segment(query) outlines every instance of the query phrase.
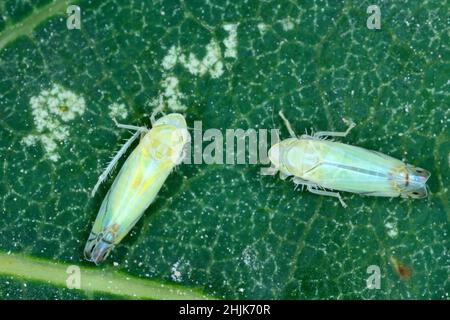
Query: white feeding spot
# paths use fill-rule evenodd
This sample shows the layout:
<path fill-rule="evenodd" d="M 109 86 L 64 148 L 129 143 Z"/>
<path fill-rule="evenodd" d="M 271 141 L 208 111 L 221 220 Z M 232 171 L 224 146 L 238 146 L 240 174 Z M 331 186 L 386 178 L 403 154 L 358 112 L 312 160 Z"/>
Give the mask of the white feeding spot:
<path fill-rule="evenodd" d="M 223 65 L 220 46 L 216 41 L 212 40 L 206 47 L 206 54 L 202 60 L 198 59 L 195 54 L 191 53 L 187 56 L 181 53 L 181 48 L 173 46 L 170 48 L 168 54 L 163 58 L 162 65 L 165 70 L 170 70 L 174 68 L 177 63 L 179 63 L 184 67 L 192 74 L 198 76 L 203 76 L 208 73 L 210 74 L 212 78 L 219 78 L 223 73 Z"/>
<path fill-rule="evenodd" d="M 264 23 L 259 23 L 257 26 L 260 33 L 263 34 L 268 30 L 268 26 Z"/>
<path fill-rule="evenodd" d="M 223 73 L 223 63 L 221 60 L 221 50 L 219 44 L 213 39 L 206 47 L 206 54 L 201 61 L 193 54 L 191 52 L 187 58 L 183 53 L 180 57 L 180 62 L 191 74 L 196 75 L 202 76 L 209 73 L 212 78 L 219 78 Z"/>
<path fill-rule="evenodd" d="M 396 225 L 397 224 L 392 222 L 388 222 L 385 224 L 386 230 L 387 228 L 387 233 L 389 237 L 394 238 L 398 235 L 398 230 Z"/>
<path fill-rule="evenodd" d="M 407 103 L 404 107 L 404 110 L 407 114 L 411 109 L 411 107 L 412 105 L 408 103 L 408 105 Z"/>
<path fill-rule="evenodd" d="M 200 61 L 198 59 L 194 54 L 190 53 L 187 59 L 185 55 L 180 56 L 180 61 L 184 67 L 188 69 L 189 73 L 193 74 L 194 75 L 199 75 L 200 73 L 204 74 L 206 71 L 205 65 Z M 202 65 L 202 68 L 199 67 Z"/>
<path fill-rule="evenodd" d="M 237 59 L 237 30 L 238 24 L 225 24 L 223 27 L 225 31 L 229 32 L 229 36 L 223 41 L 223 45 L 224 44 L 226 49 L 224 55 L 226 57 L 233 58 Z"/>
<path fill-rule="evenodd" d="M 120 118 L 118 119 L 123 119 L 127 118 L 128 114 L 125 104 L 121 103 L 121 104 L 116 103 L 112 103 L 108 108 L 110 110 L 108 114 L 110 118 L 114 118 L 115 119 Z"/>
<path fill-rule="evenodd" d="M 255 270 L 259 269 L 259 266 L 257 260 L 257 253 L 254 249 L 249 246 L 247 246 L 243 251 L 241 256 L 240 258 L 246 266 L 253 270 Z"/>
<path fill-rule="evenodd" d="M 180 99 L 184 97 L 182 93 L 180 92 L 179 87 L 179 81 L 176 77 L 170 76 L 162 81 L 162 85 L 165 90 L 164 91 L 164 96 L 167 100 L 168 107 L 172 110 L 177 111 L 185 110 L 186 108 L 180 101 Z"/>
<path fill-rule="evenodd" d="M 182 280 L 183 276 L 187 276 L 189 279 L 189 277 L 191 270 L 190 263 L 185 261 L 182 257 L 182 259 L 174 263 L 171 268 L 171 278 L 173 281 L 177 281 L 177 282 Z M 182 272 L 183 270 L 184 274 Z"/>
<path fill-rule="evenodd" d="M 206 54 L 202 60 L 198 59 L 195 54 L 191 53 L 187 55 L 183 53 L 180 47 L 172 46 L 162 61 L 162 66 L 164 70 L 163 78 L 160 84 L 163 90 L 159 96 L 150 102 L 150 106 L 152 106 L 158 110 L 162 110 L 166 107 L 173 111 L 182 111 L 186 110 L 186 106 L 182 102 L 184 95 L 179 88 L 179 79 L 169 72 L 179 63 L 193 75 L 198 76 L 203 76 L 208 73 L 213 78 L 218 78 L 224 73 L 221 50 L 219 44 L 213 39 L 206 47 Z M 230 29 L 230 36 L 227 41 L 227 50 L 229 55 L 236 55 L 235 49 L 235 43 L 233 48 L 233 43 L 232 36 L 234 31 L 231 24 L 226 28 Z M 236 35 L 234 35 L 234 42 L 236 39 Z"/>
<path fill-rule="evenodd" d="M 186 110 L 186 106 L 180 101 L 184 96 L 179 89 L 179 81 L 177 77 L 171 76 L 166 76 L 161 83 L 161 85 L 163 88 L 163 93 L 159 95 L 159 97 L 151 101 L 149 104 L 159 110 L 163 110 L 166 107 L 173 111 L 182 111 Z"/>
<path fill-rule="evenodd" d="M 175 268 L 174 266 L 172 269 L 172 273 L 171 277 L 173 281 L 180 281 L 181 279 L 181 272 L 173 268 Z"/>
<path fill-rule="evenodd" d="M 294 28 L 294 24 L 291 18 L 286 18 L 282 20 L 281 21 L 282 27 L 284 31 L 288 31 L 293 29 Z"/>
<path fill-rule="evenodd" d="M 69 131 L 66 123 L 85 113 L 85 102 L 84 98 L 79 96 L 55 83 L 50 90 L 42 90 L 38 96 L 31 97 L 30 102 L 31 107 L 37 134 L 31 134 L 23 138 L 22 141 L 27 146 L 35 145 L 37 142 L 41 142 L 50 160 L 56 162 L 60 157 L 56 150 L 58 142 L 66 140 L 69 136 Z"/>
<path fill-rule="evenodd" d="M 178 47 L 172 46 L 169 50 L 168 54 L 163 58 L 162 65 L 165 70 L 169 70 L 173 68 L 176 65 L 178 58 L 180 54 L 180 48 Z"/>

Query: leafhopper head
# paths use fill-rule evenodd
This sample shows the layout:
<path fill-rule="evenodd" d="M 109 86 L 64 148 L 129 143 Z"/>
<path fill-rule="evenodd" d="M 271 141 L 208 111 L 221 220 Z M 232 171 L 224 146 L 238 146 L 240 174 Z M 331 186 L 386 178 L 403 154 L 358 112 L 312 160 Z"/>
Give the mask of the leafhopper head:
<path fill-rule="evenodd" d="M 269 150 L 268 155 L 269 159 L 274 167 L 282 173 L 288 175 L 292 175 L 295 173 L 290 170 L 289 166 L 291 166 L 289 156 L 293 153 L 297 153 L 297 149 L 294 150 L 292 147 L 293 143 L 300 141 L 295 138 L 290 138 L 282 141 L 272 146 Z"/>
<path fill-rule="evenodd" d="M 171 113 L 160 118 L 153 124 L 153 128 L 154 127 L 165 124 L 167 125 L 171 125 L 177 128 L 182 129 L 187 129 L 187 124 L 185 119 L 184 116 L 178 113 Z"/>
<path fill-rule="evenodd" d="M 190 142 L 190 135 L 187 129 L 187 124 L 182 114 L 172 113 L 157 120 L 154 124 L 150 134 L 146 135 L 143 140 L 153 158 L 159 160 L 168 160 L 175 165 L 179 164 L 183 158 L 183 149 L 186 143 Z"/>
<path fill-rule="evenodd" d="M 269 159 L 273 165 L 274 167 L 279 168 L 280 166 L 280 147 L 280 143 L 277 143 L 270 148 L 268 154 Z"/>

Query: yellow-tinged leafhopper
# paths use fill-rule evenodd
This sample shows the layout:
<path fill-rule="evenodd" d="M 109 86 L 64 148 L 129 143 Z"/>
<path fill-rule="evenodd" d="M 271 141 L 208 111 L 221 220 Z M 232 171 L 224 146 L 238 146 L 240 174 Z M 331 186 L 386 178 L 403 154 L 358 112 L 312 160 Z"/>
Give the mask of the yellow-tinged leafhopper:
<path fill-rule="evenodd" d="M 184 117 L 180 114 L 173 113 L 164 116 L 157 120 L 152 116 L 152 127 L 149 131 L 147 128 L 120 124 L 116 123 L 118 127 L 135 131 L 134 135 L 127 141 L 102 174 L 92 192 L 92 197 L 101 183 L 105 179 L 134 140 L 141 136 L 139 144 L 128 157 L 104 199 L 95 221 L 84 250 L 85 258 L 97 264 L 103 261 L 114 247 L 119 243 L 137 222 L 155 198 L 166 179 L 175 166 L 183 160 L 184 145 L 189 142 L 190 137 Z"/>
<path fill-rule="evenodd" d="M 427 181 L 430 176 L 429 172 L 378 152 L 329 140 L 325 137 L 345 137 L 356 124 L 348 121 L 349 128 L 344 132 L 335 132 L 323 131 L 308 135 L 296 136 L 285 116 L 280 111 L 279 115 L 285 123 L 291 137 L 276 144 L 271 147 L 268 155 L 272 165 L 273 172 L 279 171 L 282 179 L 293 176 L 293 182 L 298 185 L 306 186 L 308 191 L 321 195 L 337 197 L 342 205 L 346 206 L 339 193 L 331 190 L 350 192 L 370 196 L 416 198 L 423 198 L 427 196 Z"/>

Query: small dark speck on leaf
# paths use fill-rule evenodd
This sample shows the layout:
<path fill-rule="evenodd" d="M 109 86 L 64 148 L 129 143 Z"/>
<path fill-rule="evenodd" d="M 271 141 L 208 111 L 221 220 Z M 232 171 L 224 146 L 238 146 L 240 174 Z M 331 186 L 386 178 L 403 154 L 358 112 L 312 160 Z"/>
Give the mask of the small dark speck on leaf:
<path fill-rule="evenodd" d="M 411 268 L 407 265 L 393 257 L 391 257 L 391 262 L 396 272 L 402 280 L 409 280 L 411 277 L 413 272 Z"/>

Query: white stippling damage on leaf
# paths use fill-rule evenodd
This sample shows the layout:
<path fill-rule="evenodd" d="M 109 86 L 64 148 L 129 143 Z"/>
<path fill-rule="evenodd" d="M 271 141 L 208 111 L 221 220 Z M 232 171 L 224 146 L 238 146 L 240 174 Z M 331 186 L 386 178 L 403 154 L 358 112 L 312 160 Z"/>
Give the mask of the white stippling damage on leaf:
<path fill-rule="evenodd" d="M 109 112 L 108 114 L 110 118 L 119 119 L 126 119 L 128 115 L 128 112 L 126 108 L 125 104 L 121 103 L 122 104 L 116 103 L 112 103 L 112 104 L 108 106 Z"/>
<path fill-rule="evenodd" d="M 238 24 L 227 24 L 223 27 L 228 33 L 229 31 L 229 37 L 226 38 L 223 42 L 226 48 L 224 55 L 226 57 L 233 58 L 237 59 L 237 30 Z"/>
<path fill-rule="evenodd" d="M 66 140 L 69 136 L 69 128 L 67 123 L 81 115 L 85 112 L 85 99 L 57 84 L 54 84 L 50 90 L 42 90 L 39 95 L 31 97 L 30 104 L 37 133 L 29 134 L 21 140 L 27 146 L 33 145 L 37 142 L 41 142 L 47 155 L 49 160 L 56 162 L 60 157 L 57 151 L 57 143 Z"/>
<path fill-rule="evenodd" d="M 166 76 L 161 83 L 163 90 L 163 92 L 156 98 L 150 101 L 150 106 L 158 110 L 163 110 L 167 107 L 169 110 L 177 112 L 186 110 L 186 106 L 180 101 L 185 97 L 179 88 L 179 81 L 177 77 L 171 76 Z"/>
<path fill-rule="evenodd" d="M 222 59 L 222 54 L 219 43 L 212 39 L 206 47 L 206 55 L 200 60 L 193 52 L 186 55 L 180 47 L 174 46 L 170 47 L 166 56 L 162 59 L 163 77 L 160 84 L 162 88 L 161 94 L 156 98 L 151 100 L 149 105 L 155 109 L 160 110 L 167 108 L 172 111 L 183 111 L 187 108 L 182 102 L 184 95 L 179 88 L 179 79 L 174 75 L 170 73 L 178 63 L 188 70 L 189 73 L 195 76 L 202 76 L 209 74 L 211 78 L 216 79 L 223 75 L 224 71 L 224 67 Z M 223 41 L 226 48 L 225 57 L 237 58 L 237 52 L 236 48 L 237 44 L 237 24 L 225 24 L 224 29 L 229 32 L 229 37 Z"/>
<path fill-rule="evenodd" d="M 282 20 L 281 21 L 282 27 L 284 31 L 289 31 L 293 29 L 294 27 L 294 23 L 292 19 L 288 17 Z"/>
<path fill-rule="evenodd" d="M 189 71 L 192 75 L 199 76 L 203 76 L 208 73 L 213 78 L 218 78 L 224 73 L 223 67 L 222 56 L 220 46 L 215 40 L 212 40 L 206 47 L 206 53 L 202 60 L 198 59 L 196 55 L 192 53 L 186 54 L 182 53 L 182 49 L 180 47 L 172 46 L 162 61 L 163 70 L 169 71 L 174 68 L 177 63 L 179 63 Z M 227 49 L 228 55 L 233 55 L 236 53 L 231 50 L 235 50 L 236 43 L 234 43 L 236 35 L 232 36 L 232 31 L 230 31 L 230 37 L 225 40 L 228 46 Z"/>

